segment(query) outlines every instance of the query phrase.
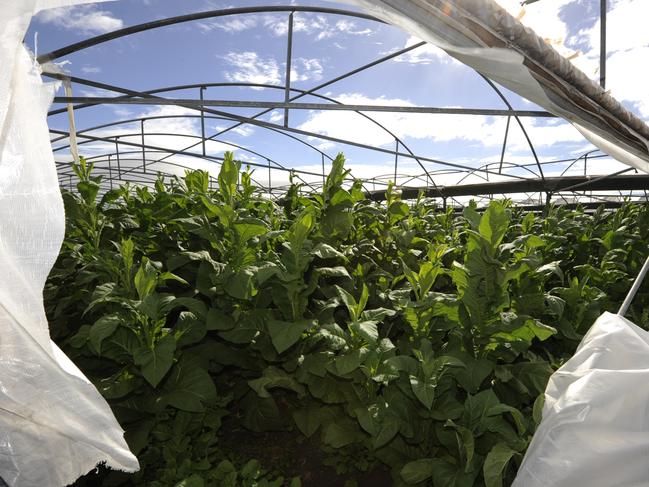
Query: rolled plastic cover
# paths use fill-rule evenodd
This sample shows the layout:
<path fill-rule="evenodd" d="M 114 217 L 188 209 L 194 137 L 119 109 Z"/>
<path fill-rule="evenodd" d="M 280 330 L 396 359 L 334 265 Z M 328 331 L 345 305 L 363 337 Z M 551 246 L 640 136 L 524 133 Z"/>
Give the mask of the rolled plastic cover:
<path fill-rule="evenodd" d="M 595 323 L 583 339 L 575 355 L 552 375 L 546 389 L 542 420 L 526 453 L 513 487 L 573 487 L 578 486 L 601 487 L 649 487 L 649 349 L 649 333 L 621 316 L 605 312 Z"/>
<path fill-rule="evenodd" d="M 496 82 L 552 113 L 569 121 L 594 145 L 615 159 L 645 172 L 649 172 L 649 127 L 640 119 L 626 109 L 531 30 L 509 14 L 493 0 L 340 0 L 346 3 L 360 6 L 368 13 L 386 22 L 399 27 L 420 38 L 439 47 L 455 58 Z"/>
<path fill-rule="evenodd" d="M 33 15 L 42 9 L 84 3 L 78 0 L 0 0 L 0 150 L 0 268 L 2 272 L 0 283 L 0 477 L 11 487 L 57 487 L 70 484 L 102 462 L 112 468 L 130 472 L 139 469 L 138 461 L 129 450 L 120 427 L 105 400 L 73 363 L 51 342 L 42 297 L 45 281 L 60 250 L 65 230 L 64 212 L 46 119 L 56 86 L 43 83 L 37 66 L 21 42 Z"/>

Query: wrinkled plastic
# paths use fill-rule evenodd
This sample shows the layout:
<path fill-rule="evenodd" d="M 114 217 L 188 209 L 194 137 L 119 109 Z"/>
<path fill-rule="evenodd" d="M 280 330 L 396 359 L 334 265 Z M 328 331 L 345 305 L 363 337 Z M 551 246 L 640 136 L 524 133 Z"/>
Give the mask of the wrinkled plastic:
<path fill-rule="evenodd" d="M 492 0 L 337 0 L 363 7 L 366 12 L 439 47 L 458 60 L 548 111 L 569 121 L 593 144 L 619 161 L 649 173 L 649 127 L 548 45 L 530 29 L 524 26 Z"/>
<path fill-rule="evenodd" d="M 575 355 L 552 375 L 546 389 L 542 420 L 526 453 L 513 487 L 649 487 L 649 370 L 649 333 L 619 315 L 604 313 L 595 323 L 583 339 Z"/>
<path fill-rule="evenodd" d="M 55 84 L 43 84 L 37 66 L 21 43 L 33 15 L 40 9 L 83 2 L 56 0 L 0 0 L 0 267 L 2 274 L 0 281 L 0 475 L 10 487 L 57 487 L 69 484 L 102 462 L 113 468 L 128 471 L 138 470 L 138 463 L 123 438 L 123 432 L 104 399 L 78 369 L 50 340 L 42 298 L 44 283 L 61 247 L 64 234 L 64 211 L 46 122 L 47 110 L 54 96 Z"/>

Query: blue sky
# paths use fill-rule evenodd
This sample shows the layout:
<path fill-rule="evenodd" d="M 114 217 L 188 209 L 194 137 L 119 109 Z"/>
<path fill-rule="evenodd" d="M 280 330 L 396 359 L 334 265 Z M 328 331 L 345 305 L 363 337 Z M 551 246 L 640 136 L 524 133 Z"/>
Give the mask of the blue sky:
<path fill-rule="evenodd" d="M 197 83 L 248 82 L 283 86 L 286 69 L 287 13 L 260 13 L 183 23 L 111 41 L 59 59 L 62 69 L 76 76 L 136 90 Z M 317 92 L 348 104 L 383 104 L 505 109 L 504 104 L 476 73 L 432 46 L 424 46 Z M 418 41 L 397 27 L 345 16 L 295 13 L 291 87 L 307 89 Z M 40 54 L 114 29 L 172 16 L 208 10 L 260 5 L 251 1 L 223 2 L 200 0 L 123 0 L 41 12 L 32 22 L 25 42 Z M 499 162 L 507 118 L 441 115 L 372 114 L 375 118 L 401 138 L 416 155 L 473 167 Z M 642 117 L 649 117 L 647 70 L 649 36 L 638 18 L 649 13 L 645 0 L 611 0 L 609 19 L 609 76 L 614 95 Z M 541 0 L 522 11 L 517 0 L 500 0 L 502 4 L 534 29 L 593 78 L 597 77 L 598 35 L 597 17 L 599 0 Z M 201 126 L 194 110 L 170 107 L 116 105 L 78 110 L 75 115 L 78 130 L 117 120 L 151 116 L 173 116 L 146 122 L 146 134 L 146 144 L 181 149 L 195 142 Z M 247 125 L 225 133 L 219 142 L 208 142 L 207 152 L 213 156 L 233 147 L 229 143 L 253 149 L 258 155 L 235 148 L 238 159 L 267 165 L 267 158 L 282 165 L 317 172 L 321 171 L 321 155 L 303 144 L 263 128 Z M 395 145 L 393 137 L 352 112 L 291 111 L 289 126 L 391 150 Z M 593 147 L 570 126 L 557 119 L 523 119 L 541 161 L 577 157 Z M 392 155 L 297 135 L 331 157 L 343 150 L 355 175 L 365 177 L 393 174 L 394 159 Z M 283 99 L 282 89 L 207 88 L 205 98 L 274 101 Z M 512 122 L 504 161 L 519 164 L 534 163 L 520 129 Z M 139 142 L 140 122 L 93 132 L 97 136 L 122 135 L 121 140 Z M 81 153 L 104 160 L 114 144 L 84 144 Z M 174 157 L 166 160 L 218 172 L 218 165 L 190 157 Z M 421 172 L 414 160 L 399 159 L 400 183 Z M 589 173 L 607 173 L 621 167 L 610 159 L 590 162 Z M 72 85 L 75 96 L 115 96 L 86 86 Z M 539 109 L 516 95 L 504 90 L 515 109 Z M 232 121 L 206 120 L 207 134 L 232 125 Z M 305 1 L 298 4 L 358 10 L 343 3 Z M 67 116 L 63 114 L 49 118 L 51 127 L 67 131 Z M 182 98 L 198 98 L 198 89 L 170 92 L 163 96 Z M 286 184 L 287 174 L 273 170 L 270 181 L 274 185 Z M 462 175 L 438 175 L 438 184 L 455 184 Z M 260 184 L 268 185 L 268 171 L 261 169 L 255 175 Z M 261 119 L 282 124 L 281 112 L 274 112 Z M 227 109 L 231 114 L 252 115 L 257 109 Z M 548 166 L 546 173 L 560 174 L 565 165 Z M 441 171 L 444 165 L 425 163 L 428 171 Z M 158 169 L 175 173 L 182 170 L 158 165 Z M 633 77 L 628 76 L 628 65 L 637 65 Z M 266 0 L 263 5 L 286 5 L 282 2 Z M 527 174 L 524 169 L 511 169 L 513 175 Z M 305 97 L 299 101 L 320 102 L 316 97 Z M 64 151 L 56 153 L 60 161 L 67 157 Z M 584 171 L 581 163 L 572 170 Z M 464 181 L 481 180 L 476 175 Z M 130 156 L 123 155 L 125 167 Z"/>

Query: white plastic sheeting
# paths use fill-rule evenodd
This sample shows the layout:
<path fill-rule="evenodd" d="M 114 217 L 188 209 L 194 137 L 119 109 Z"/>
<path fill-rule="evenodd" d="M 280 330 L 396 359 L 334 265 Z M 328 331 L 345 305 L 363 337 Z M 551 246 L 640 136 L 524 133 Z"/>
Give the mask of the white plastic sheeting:
<path fill-rule="evenodd" d="M 596 322 L 583 339 L 575 355 L 552 375 L 546 390 L 542 421 L 528 449 L 513 487 L 649 487 L 649 377 L 649 333 L 619 315 L 605 313 Z"/>
<path fill-rule="evenodd" d="M 586 139 L 615 159 L 649 173 L 649 129 L 645 123 L 623 108 L 620 104 L 550 47 L 531 30 L 526 28 L 491 0 L 337 0 L 363 7 L 366 12 L 441 48 L 455 58 L 516 93 L 572 123 Z"/>
<path fill-rule="evenodd" d="M 44 283 L 60 249 L 64 234 L 64 213 L 46 120 L 47 111 L 55 91 L 55 84 L 43 84 L 37 66 L 21 43 L 33 15 L 42 9 L 84 2 L 77 0 L 0 0 L 0 267 L 2 274 L 0 281 L 0 475 L 10 487 L 57 487 L 69 484 L 102 462 L 115 469 L 133 471 L 138 469 L 137 459 L 130 453 L 121 429 L 107 404 L 95 388 L 76 367 L 50 340 L 42 298 Z"/>

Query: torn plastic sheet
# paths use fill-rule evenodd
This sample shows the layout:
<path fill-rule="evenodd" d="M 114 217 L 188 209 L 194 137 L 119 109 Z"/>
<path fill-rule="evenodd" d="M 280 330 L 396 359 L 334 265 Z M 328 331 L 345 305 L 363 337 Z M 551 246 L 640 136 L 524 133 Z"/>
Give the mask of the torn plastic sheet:
<path fill-rule="evenodd" d="M 69 484 L 102 462 L 114 469 L 133 471 L 138 470 L 138 462 L 129 450 L 120 427 L 105 400 L 72 362 L 51 342 L 42 299 L 44 283 L 61 247 L 64 234 L 64 212 L 46 119 L 56 86 L 42 82 L 38 68 L 23 45 L 22 40 L 33 15 L 41 9 L 83 3 L 77 0 L 0 0 L 0 172 L 0 267 L 4 276 L 0 282 L 0 476 L 11 487 L 57 487 Z"/>
<path fill-rule="evenodd" d="M 619 161 L 649 173 L 649 127 L 641 120 L 623 107 L 600 87 L 549 46 L 530 29 L 525 27 L 492 0 L 340 0 L 346 3 L 361 6 L 370 14 L 441 48 L 450 55 L 496 82 L 552 113 L 569 121 L 593 144 Z"/>
<path fill-rule="evenodd" d="M 649 486 L 649 362 L 649 333 L 621 316 L 605 312 L 595 323 L 583 339 L 574 356 L 552 375 L 546 389 L 542 420 L 526 453 L 513 487 L 645 487 Z"/>

